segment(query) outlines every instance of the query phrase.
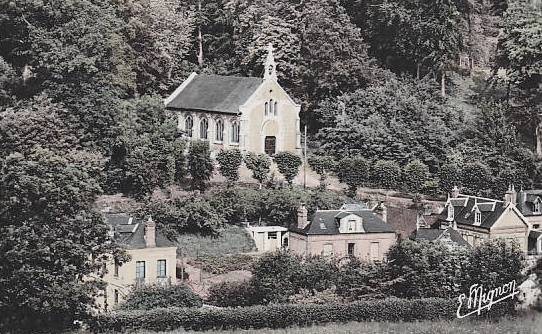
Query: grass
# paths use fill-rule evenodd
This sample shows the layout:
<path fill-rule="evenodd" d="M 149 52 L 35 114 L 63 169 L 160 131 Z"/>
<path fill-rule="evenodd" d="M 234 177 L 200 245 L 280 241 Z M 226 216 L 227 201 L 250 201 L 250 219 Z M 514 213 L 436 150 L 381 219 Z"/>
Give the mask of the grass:
<path fill-rule="evenodd" d="M 181 255 L 181 249 L 184 256 L 193 258 L 204 257 L 214 257 L 251 252 L 256 250 L 254 242 L 250 236 L 243 227 L 228 225 L 220 232 L 220 236 L 216 238 L 208 237 L 203 237 L 199 235 L 192 235 L 188 234 L 181 236 L 178 240 L 178 255 Z"/>
<path fill-rule="evenodd" d="M 353 322 L 342 324 L 331 324 L 302 328 L 247 330 L 192 332 L 180 330 L 159 333 L 166 334 L 199 333 L 218 334 L 249 334 L 253 333 L 264 334 L 306 334 L 310 333 L 329 334 L 343 334 L 350 333 L 354 334 L 371 333 L 380 333 L 393 334 L 398 333 L 433 334 L 465 334 L 469 333 L 492 334 L 506 333 L 529 334 L 537 334 L 541 332 L 542 328 L 542 313 L 534 313 L 529 315 L 518 318 L 503 319 L 495 322 L 469 319 L 448 321 L 429 321 L 397 323 L 379 322 Z M 140 331 L 136 334 L 156 334 L 156 332 L 144 331 Z"/>

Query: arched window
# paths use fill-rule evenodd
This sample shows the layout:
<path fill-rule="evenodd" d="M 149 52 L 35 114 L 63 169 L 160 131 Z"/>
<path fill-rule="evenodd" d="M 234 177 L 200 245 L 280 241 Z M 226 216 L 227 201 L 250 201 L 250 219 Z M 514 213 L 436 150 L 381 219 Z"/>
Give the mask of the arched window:
<path fill-rule="evenodd" d="M 274 115 L 274 104 L 273 99 L 270 99 L 269 104 L 269 113 L 270 115 Z"/>
<path fill-rule="evenodd" d="M 274 110 L 274 116 L 277 116 L 278 108 L 278 104 L 276 100 L 274 103 L 273 112 Z"/>
<path fill-rule="evenodd" d="M 200 122 L 200 138 L 203 139 L 208 139 L 208 120 L 205 118 L 203 118 Z"/>
<path fill-rule="evenodd" d="M 239 143 L 240 131 L 240 127 L 238 122 L 233 122 L 232 125 L 231 141 L 234 143 Z"/>
<path fill-rule="evenodd" d="M 265 116 L 267 116 L 269 112 L 269 103 L 267 102 L 265 102 Z"/>
<path fill-rule="evenodd" d="M 192 116 L 187 116 L 185 120 L 185 130 L 186 134 L 188 137 L 192 137 L 193 133 L 193 120 Z"/>
<path fill-rule="evenodd" d="M 224 133 L 224 124 L 222 120 L 223 119 L 217 119 L 216 122 L 216 135 L 215 137 L 216 141 L 223 141 Z"/>

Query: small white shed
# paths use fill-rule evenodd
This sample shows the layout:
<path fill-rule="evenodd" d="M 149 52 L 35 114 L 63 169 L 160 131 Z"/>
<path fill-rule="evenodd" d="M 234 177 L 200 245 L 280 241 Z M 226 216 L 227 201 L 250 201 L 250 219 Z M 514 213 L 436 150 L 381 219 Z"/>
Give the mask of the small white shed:
<path fill-rule="evenodd" d="M 278 226 L 252 226 L 251 227 L 249 223 L 246 228 L 249 232 L 254 240 L 259 253 L 275 251 L 281 249 L 287 249 L 288 245 L 288 229 L 284 227 Z"/>

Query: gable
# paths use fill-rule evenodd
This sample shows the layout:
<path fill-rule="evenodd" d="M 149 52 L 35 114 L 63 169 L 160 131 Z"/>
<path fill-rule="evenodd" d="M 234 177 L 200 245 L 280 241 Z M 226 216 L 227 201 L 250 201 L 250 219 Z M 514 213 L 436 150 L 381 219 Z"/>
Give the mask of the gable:
<path fill-rule="evenodd" d="M 491 228 L 493 230 L 518 228 L 523 229 L 528 229 L 529 225 L 521 213 L 513 206 L 508 206 L 499 218 L 493 225 Z"/>
<path fill-rule="evenodd" d="M 241 105 L 245 104 L 263 82 L 263 78 L 208 75 L 201 74 L 189 77 L 166 101 L 166 108 L 171 109 L 186 109 L 237 114 Z"/>
<path fill-rule="evenodd" d="M 254 105 L 259 105 L 271 99 L 278 101 L 282 104 L 286 103 L 297 108 L 301 108 L 298 104 L 294 102 L 287 92 L 281 87 L 279 83 L 273 80 L 264 80 L 254 91 L 240 107 L 241 111 L 249 109 Z"/>

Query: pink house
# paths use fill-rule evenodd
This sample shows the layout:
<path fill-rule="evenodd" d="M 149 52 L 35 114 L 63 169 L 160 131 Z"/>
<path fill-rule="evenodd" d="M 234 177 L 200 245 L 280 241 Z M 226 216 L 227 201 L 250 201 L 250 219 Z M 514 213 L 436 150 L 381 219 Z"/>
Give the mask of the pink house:
<path fill-rule="evenodd" d="M 302 256 L 313 255 L 334 256 L 339 258 L 349 256 L 353 256 L 366 261 L 383 261 L 388 250 L 396 241 L 396 233 L 392 227 L 364 205 L 358 204 L 345 204 L 338 210 L 316 210 L 311 222 L 308 221 L 306 206 L 302 205 L 298 210 L 298 217 L 297 226 L 290 228 L 289 250 Z"/>

